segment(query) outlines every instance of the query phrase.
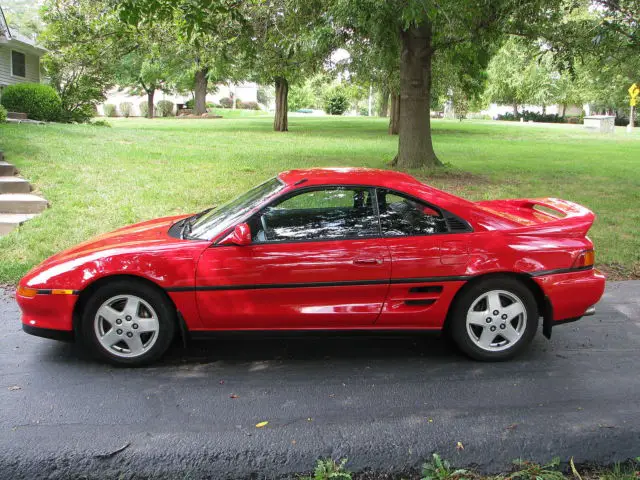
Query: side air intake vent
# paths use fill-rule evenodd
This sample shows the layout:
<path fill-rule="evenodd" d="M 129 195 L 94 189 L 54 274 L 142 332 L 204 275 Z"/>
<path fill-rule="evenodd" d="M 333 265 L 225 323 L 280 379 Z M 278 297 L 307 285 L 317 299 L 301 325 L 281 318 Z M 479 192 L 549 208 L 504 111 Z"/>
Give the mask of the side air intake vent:
<path fill-rule="evenodd" d="M 445 218 L 449 232 L 461 233 L 466 232 L 471 232 L 472 230 L 469 224 L 463 220 L 453 216 L 446 216 Z"/>

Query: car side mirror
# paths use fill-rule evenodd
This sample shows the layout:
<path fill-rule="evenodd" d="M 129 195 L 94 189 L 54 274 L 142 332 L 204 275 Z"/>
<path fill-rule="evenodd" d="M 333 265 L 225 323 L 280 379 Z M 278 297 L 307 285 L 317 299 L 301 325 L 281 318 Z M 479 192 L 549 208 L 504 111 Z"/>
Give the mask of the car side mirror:
<path fill-rule="evenodd" d="M 226 236 L 220 243 L 222 245 L 229 245 L 244 246 L 252 244 L 252 237 L 250 228 L 248 224 L 242 223 L 243 224 L 236 225 L 233 231 Z"/>

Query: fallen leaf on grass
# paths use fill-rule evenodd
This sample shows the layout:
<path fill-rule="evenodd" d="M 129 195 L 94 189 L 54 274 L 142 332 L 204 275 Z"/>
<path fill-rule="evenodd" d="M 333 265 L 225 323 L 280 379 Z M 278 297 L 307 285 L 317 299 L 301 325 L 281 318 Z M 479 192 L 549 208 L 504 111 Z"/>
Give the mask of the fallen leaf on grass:
<path fill-rule="evenodd" d="M 266 426 L 269 422 L 267 421 L 262 421 L 264 422 L 260 422 L 255 425 L 257 429 L 258 428 L 262 428 Z"/>

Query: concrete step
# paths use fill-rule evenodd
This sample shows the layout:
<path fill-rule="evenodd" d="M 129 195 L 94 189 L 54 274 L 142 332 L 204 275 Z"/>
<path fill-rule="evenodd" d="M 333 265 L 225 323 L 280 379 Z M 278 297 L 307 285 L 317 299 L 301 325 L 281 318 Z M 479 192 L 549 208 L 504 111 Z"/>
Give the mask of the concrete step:
<path fill-rule="evenodd" d="M 36 214 L 0 214 L 0 235 L 4 235 L 10 232 L 26 221 L 36 216 Z"/>
<path fill-rule="evenodd" d="M 15 174 L 16 170 L 14 166 L 4 161 L 0 160 L 0 176 L 11 176 Z"/>
<path fill-rule="evenodd" d="M 31 185 L 24 179 L 19 177 L 13 176 L 0 176 L 0 194 L 11 193 L 29 193 L 31 190 Z"/>
<path fill-rule="evenodd" d="M 30 214 L 39 213 L 46 209 L 49 203 L 44 199 L 35 195 L 19 193 L 12 193 L 10 194 L 0 194 L 0 213 L 15 213 Z"/>

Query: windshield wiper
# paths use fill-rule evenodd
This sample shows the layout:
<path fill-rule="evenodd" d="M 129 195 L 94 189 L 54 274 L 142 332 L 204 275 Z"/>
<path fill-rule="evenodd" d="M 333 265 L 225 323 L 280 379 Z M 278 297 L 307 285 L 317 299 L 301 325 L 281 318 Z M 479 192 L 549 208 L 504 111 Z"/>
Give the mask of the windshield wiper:
<path fill-rule="evenodd" d="M 180 238 L 182 239 L 186 239 L 189 234 L 191 233 L 192 227 L 192 221 L 195 220 L 196 216 L 195 215 L 185 219 L 180 231 Z"/>
<path fill-rule="evenodd" d="M 184 220 L 180 232 L 180 239 L 197 239 L 197 237 L 190 237 L 191 232 L 195 221 L 202 217 L 204 215 L 212 210 L 217 207 L 213 206 L 199 213 L 185 219 Z"/>

